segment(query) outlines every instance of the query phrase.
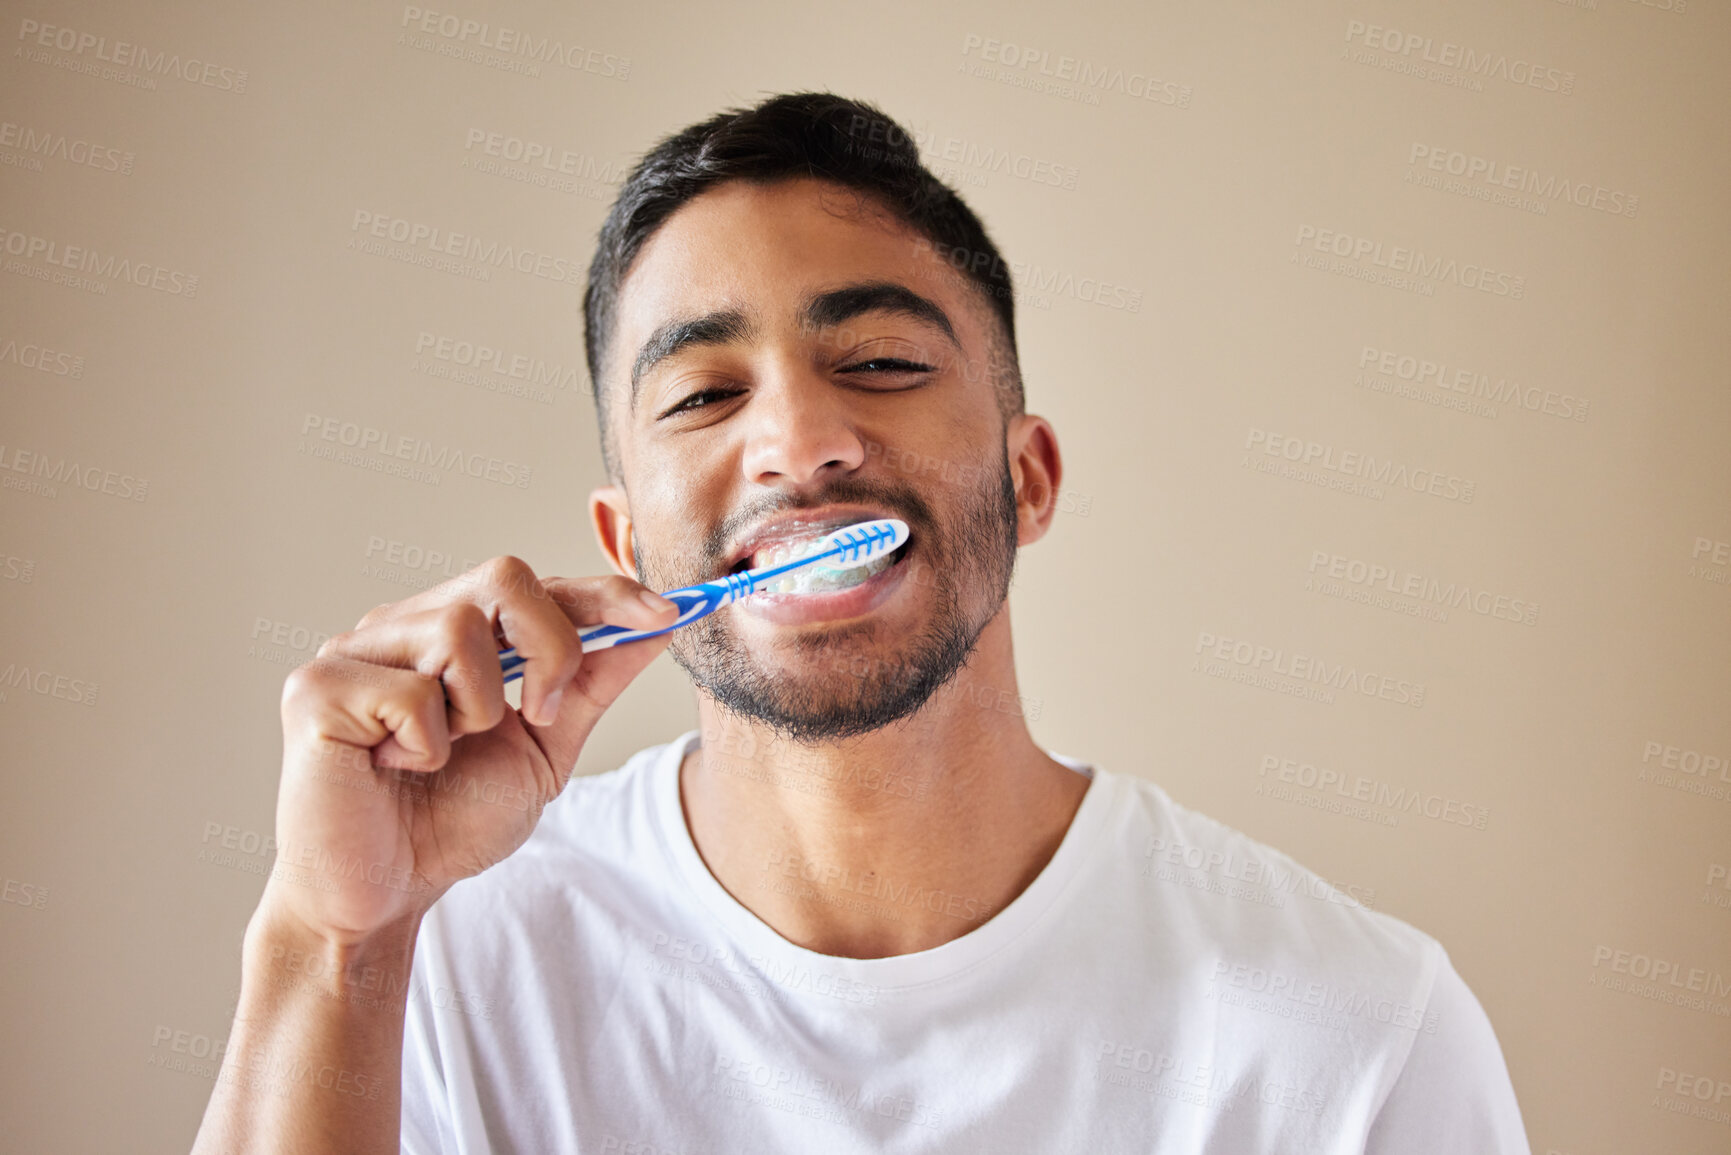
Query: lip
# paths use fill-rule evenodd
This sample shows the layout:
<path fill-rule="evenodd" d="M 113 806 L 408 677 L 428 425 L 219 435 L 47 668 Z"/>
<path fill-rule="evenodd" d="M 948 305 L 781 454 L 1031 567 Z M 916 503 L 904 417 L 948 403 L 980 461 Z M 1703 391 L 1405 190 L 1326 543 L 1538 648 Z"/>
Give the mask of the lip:
<path fill-rule="evenodd" d="M 733 609 L 776 625 L 804 625 L 860 616 L 874 610 L 890 598 L 901 585 L 908 571 L 907 554 L 915 543 L 910 539 L 900 552 L 892 565 L 858 585 L 835 591 L 793 594 L 756 593 L 735 603 Z"/>
<path fill-rule="evenodd" d="M 782 594 L 759 592 L 736 603 L 732 609 L 774 625 L 802 625 L 861 616 L 877 608 L 895 592 L 906 576 L 906 561 L 918 543 L 911 538 L 898 551 L 892 565 L 857 585 L 841 590 L 814 593 Z M 762 522 L 737 543 L 729 556 L 727 573 L 742 568 L 741 563 L 758 551 L 805 542 L 858 522 L 897 517 L 894 511 L 863 505 L 834 505 L 798 510 Z"/>
<path fill-rule="evenodd" d="M 728 557 L 724 574 L 734 572 L 741 567 L 740 563 L 759 551 L 782 545 L 793 545 L 817 538 L 856 522 L 878 520 L 895 517 L 894 512 L 865 506 L 827 506 L 820 509 L 799 510 L 762 522 L 738 543 Z M 901 550 L 904 557 L 913 544 L 911 540 Z M 820 595 L 800 595 L 804 597 L 816 597 Z"/>

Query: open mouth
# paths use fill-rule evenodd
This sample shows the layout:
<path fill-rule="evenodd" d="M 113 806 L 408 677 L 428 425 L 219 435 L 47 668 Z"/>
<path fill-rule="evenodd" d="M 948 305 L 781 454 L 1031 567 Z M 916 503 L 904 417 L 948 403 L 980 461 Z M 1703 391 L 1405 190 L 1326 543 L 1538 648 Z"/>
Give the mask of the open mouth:
<path fill-rule="evenodd" d="M 909 542 L 904 542 L 901 546 L 862 565 L 838 566 L 820 562 L 761 584 L 757 588 L 758 593 L 784 595 L 801 595 L 830 593 L 854 588 L 901 563 L 907 555 Z M 780 565 L 821 550 L 823 537 L 815 537 L 803 542 L 772 544 L 739 560 L 729 572 L 738 573 L 750 569 Z"/>

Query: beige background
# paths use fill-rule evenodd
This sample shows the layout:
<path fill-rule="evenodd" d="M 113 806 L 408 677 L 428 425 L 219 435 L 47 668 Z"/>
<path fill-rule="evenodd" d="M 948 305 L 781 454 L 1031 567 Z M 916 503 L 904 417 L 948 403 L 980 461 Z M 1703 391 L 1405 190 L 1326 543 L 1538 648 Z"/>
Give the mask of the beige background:
<path fill-rule="evenodd" d="M 724 17 L 704 4 L 432 4 L 454 37 L 392 5 L 7 4 L 0 69 L 0 444 L 0 715 L 6 771 L 0 782 L 0 1102 L 9 1151 L 180 1151 L 191 1141 L 237 991 L 238 938 L 269 869 L 283 674 L 363 612 L 476 559 L 515 552 L 544 573 L 601 573 L 581 499 L 602 477 L 581 357 L 580 287 L 496 266 L 486 280 L 368 252 L 357 212 L 467 234 L 583 268 L 622 169 L 662 133 L 771 92 L 821 86 L 877 102 L 909 126 L 1022 273 L 1021 348 L 1031 407 L 1054 420 L 1067 455 L 1066 514 L 1022 560 L 1013 596 L 1024 694 L 1047 747 L 1159 781 L 1179 800 L 1267 841 L 1442 941 L 1498 1026 L 1536 1153 L 1731 1150 L 1731 1098 L 1696 1100 L 1731 1081 L 1731 854 L 1731 519 L 1726 334 L 1731 16 L 1708 0 L 971 5 L 759 3 Z M 434 484 L 320 457 L 308 419 L 408 436 L 532 468 L 524 488 L 449 472 Z M 684 676 L 664 657 L 601 725 L 581 766 L 598 772 L 694 723 Z M 1271 435 L 1438 472 L 1460 501 L 1392 483 L 1362 494 L 1260 470 Z M 1359 694 L 1299 697 L 1258 646 L 1423 686 L 1418 707 Z M 1526 205 L 1494 202 L 1483 178 L 1447 187 L 1452 152 L 1580 184 L 1587 206 L 1529 191 Z M 462 36 L 468 18 L 594 50 L 529 75 Z M 1382 247 L 1355 268 L 1417 249 L 1438 273 L 1390 286 L 1329 269 L 1325 230 Z M 1319 585 L 1334 557 L 1438 583 L 1415 607 L 1367 603 L 1363 584 Z M 1539 408 L 1435 389 L 1399 395 L 1402 355 L 1477 373 Z M 540 366 L 541 386 L 437 359 L 438 340 L 486 345 Z M 572 175 L 488 158 L 488 134 L 545 147 Z M 160 290 L 101 273 L 109 257 L 164 269 Z M 1423 74 L 1449 42 L 1494 74 Z M 69 245 L 99 254 L 87 283 L 54 283 Z M 1319 773 L 1368 778 L 1371 803 L 1352 810 Z M 1083 63 L 1100 86 L 1051 86 Z M 1639 982 L 1657 959 L 1685 984 Z"/>

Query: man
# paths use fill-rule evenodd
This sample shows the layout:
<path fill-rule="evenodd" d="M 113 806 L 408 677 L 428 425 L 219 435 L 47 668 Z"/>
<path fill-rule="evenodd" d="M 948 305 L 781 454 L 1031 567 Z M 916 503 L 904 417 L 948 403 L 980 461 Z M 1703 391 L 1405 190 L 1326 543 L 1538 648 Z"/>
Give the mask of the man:
<path fill-rule="evenodd" d="M 1492 1027 L 1434 938 L 1356 903 L 1281 855 L 1174 803 L 1154 783 L 1040 749 L 1020 715 L 1006 597 L 1016 551 L 1049 529 L 1063 472 L 1054 429 L 1022 406 L 1008 272 L 974 214 L 923 169 L 907 135 L 872 106 L 806 93 L 718 116 L 661 142 L 629 178 L 601 233 L 586 299 L 586 340 L 611 484 L 590 495 L 592 521 L 615 578 L 541 578 L 510 557 L 369 615 L 286 682 L 279 862 L 245 935 L 241 1001 L 198 1151 L 627 1152 L 1526 1152 L 1519 1113 Z M 888 569 L 746 600 L 671 634 L 583 656 L 576 631 L 599 622 L 658 629 L 676 614 L 653 593 L 738 570 L 843 524 L 900 517 L 913 532 Z M 697 687 L 701 728 L 597 777 L 566 781 L 598 716 L 667 647 Z M 520 710 L 505 705 L 496 652 L 508 643 L 528 658 Z"/>

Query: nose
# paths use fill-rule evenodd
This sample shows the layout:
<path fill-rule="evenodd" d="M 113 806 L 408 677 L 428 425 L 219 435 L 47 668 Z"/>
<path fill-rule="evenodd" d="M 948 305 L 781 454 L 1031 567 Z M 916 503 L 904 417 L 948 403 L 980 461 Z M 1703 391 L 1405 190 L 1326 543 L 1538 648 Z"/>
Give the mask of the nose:
<path fill-rule="evenodd" d="M 751 406 L 741 466 L 748 480 L 760 484 L 804 484 L 828 473 L 846 473 L 860 468 L 867 456 L 866 445 L 855 426 L 844 393 L 810 368 L 780 368 L 761 379 Z"/>

